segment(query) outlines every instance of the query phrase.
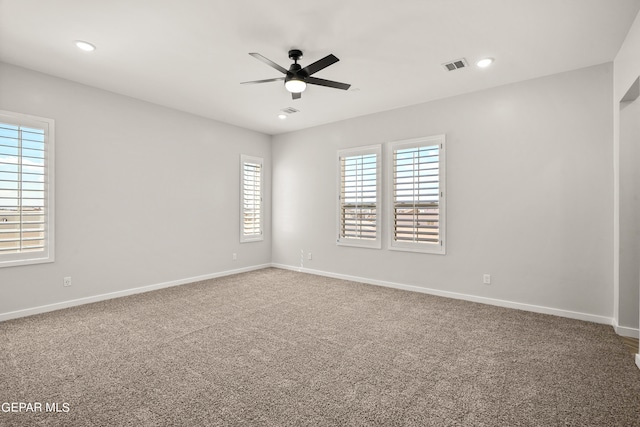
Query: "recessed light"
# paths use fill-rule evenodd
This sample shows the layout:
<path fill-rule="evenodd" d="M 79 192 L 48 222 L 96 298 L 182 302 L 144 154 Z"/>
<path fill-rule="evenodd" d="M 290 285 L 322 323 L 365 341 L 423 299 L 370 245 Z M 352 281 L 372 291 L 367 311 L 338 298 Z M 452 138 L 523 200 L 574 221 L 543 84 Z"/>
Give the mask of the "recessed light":
<path fill-rule="evenodd" d="M 492 58 L 486 58 L 479 60 L 476 64 L 477 66 L 481 68 L 485 68 L 492 64 L 492 62 L 495 60 Z"/>
<path fill-rule="evenodd" d="M 79 40 L 74 42 L 77 47 L 82 50 L 88 52 L 94 51 L 96 48 L 94 45 L 85 41 L 81 41 Z"/>
<path fill-rule="evenodd" d="M 279 114 L 278 117 L 279 119 L 283 120 L 287 118 L 287 115 L 285 114 Z"/>

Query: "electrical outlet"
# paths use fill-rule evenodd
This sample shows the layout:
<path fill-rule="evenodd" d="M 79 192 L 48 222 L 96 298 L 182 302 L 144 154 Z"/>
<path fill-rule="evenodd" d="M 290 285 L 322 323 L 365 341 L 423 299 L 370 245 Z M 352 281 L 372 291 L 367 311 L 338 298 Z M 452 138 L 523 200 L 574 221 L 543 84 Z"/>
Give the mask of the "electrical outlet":
<path fill-rule="evenodd" d="M 489 285 L 490 283 L 491 285 L 491 275 L 489 274 L 483 274 L 483 284 Z"/>
<path fill-rule="evenodd" d="M 71 277 L 64 277 L 63 281 L 63 285 L 64 287 L 68 287 L 71 286 Z"/>
<path fill-rule="evenodd" d="M 237 260 L 237 255 L 236 253 L 232 253 L 232 260 L 235 261 Z"/>
<path fill-rule="evenodd" d="M 312 254 L 313 253 L 309 252 L 307 258 L 308 260 L 312 260 Z"/>

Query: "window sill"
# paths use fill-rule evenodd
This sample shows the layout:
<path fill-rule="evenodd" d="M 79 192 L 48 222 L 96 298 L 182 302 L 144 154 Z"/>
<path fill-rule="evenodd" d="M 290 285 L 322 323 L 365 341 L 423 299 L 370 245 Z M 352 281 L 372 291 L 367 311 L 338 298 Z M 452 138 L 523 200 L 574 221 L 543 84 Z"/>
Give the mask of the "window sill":
<path fill-rule="evenodd" d="M 388 248 L 389 250 L 398 251 L 420 253 L 442 255 L 446 255 L 446 248 L 443 246 L 434 244 L 424 248 L 418 247 L 398 246 L 394 246 L 390 245 Z"/>
<path fill-rule="evenodd" d="M 373 241 L 369 243 L 359 242 L 342 241 L 338 241 L 335 243 L 339 246 L 354 247 L 362 248 L 375 249 L 381 249 L 381 243 L 378 241 Z"/>
<path fill-rule="evenodd" d="M 22 258 L 7 260 L 3 260 L 0 256 L 0 268 L 22 266 L 40 264 L 46 263 L 50 263 L 54 262 L 54 259 L 51 255 L 47 257 L 35 258 Z"/>
<path fill-rule="evenodd" d="M 264 237 L 257 237 L 255 238 L 242 238 L 240 241 L 240 243 L 248 243 L 264 241 Z"/>

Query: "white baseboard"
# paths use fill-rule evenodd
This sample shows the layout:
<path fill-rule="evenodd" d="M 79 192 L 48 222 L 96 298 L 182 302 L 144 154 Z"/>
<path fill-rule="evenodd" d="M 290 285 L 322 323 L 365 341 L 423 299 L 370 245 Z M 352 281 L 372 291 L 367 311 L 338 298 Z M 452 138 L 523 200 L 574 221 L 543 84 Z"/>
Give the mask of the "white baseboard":
<path fill-rule="evenodd" d="M 612 320 L 614 329 L 618 335 L 624 336 L 625 337 L 636 338 L 636 339 L 640 338 L 640 331 L 639 329 L 620 326 L 617 323 L 615 319 Z"/>
<path fill-rule="evenodd" d="M 71 300 L 25 309 L 4 313 L 0 313 L 0 322 L 8 320 L 62 309 L 105 300 L 127 296 L 180 285 L 246 272 L 271 267 L 271 264 L 263 264 L 254 266 L 208 274 L 156 284 L 134 288 L 103 294 Z"/>
<path fill-rule="evenodd" d="M 635 357 L 635 361 L 638 368 L 640 369 L 640 354 L 636 354 Z"/>
<path fill-rule="evenodd" d="M 272 263 L 273 267 L 340 279 L 380 286 L 399 289 L 462 300 L 515 309 L 545 314 L 609 325 L 613 325 L 613 318 L 565 310 L 502 300 L 459 293 L 396 283 L 323 271 L 280 264 Z"/>
<path fill-rule="evenodd" d="M 622 327 L 618 326 L 612 318 L 565 310 L 508 301 L 422 287 L 341 274 L 275 263 L 271 263 L 230 270 L 134 288 L 46 305 L 4 313 L 0 313 L 0 322 L 3 321 L 52 311 L 95 302 L 191 283 L 221 277 L 272 267 L 346 280 L 428 294 L 450 298 L 527 311 L 593 322 L 603 324 L 612 325 L 619 335 L 638 338 L 639 333 L 637 329 Z M 636 363 L 640 359 L 637 354 Z"/>

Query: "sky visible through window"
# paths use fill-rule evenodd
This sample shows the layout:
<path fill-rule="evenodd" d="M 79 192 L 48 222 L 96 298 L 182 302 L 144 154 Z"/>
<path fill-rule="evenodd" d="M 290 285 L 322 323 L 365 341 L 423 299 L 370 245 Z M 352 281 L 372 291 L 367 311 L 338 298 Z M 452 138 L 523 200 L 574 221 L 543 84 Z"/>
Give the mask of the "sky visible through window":
<path fill-rule="evenodd" d="M 395 150 L 394 155 L 395 159 L 394 182 L 394 202 L 399 203 L 437 203 L 439 200 L 439 146 L 436 145 Z"/>
<path fill-rule="evenodd" d="M 376 203 L 376 187 L 377 157 L 375 154 L 365 155 L 351 156 L 343 158 L 343 185 L 344 191 L 343 195 L 345 204 L 352 204 L 359 205 Z"/>
<path fill-rule="evenodd" d="M 395 161 L 394 181 L 395 185 L 394 201 L 401 203 L 437 203 L 439 199 L 439 145 L 402 149 L 394 151 Z M 376 202 L 376 154 L 345 157 L 343 161 L 344 167 L 344 203 L 361 205 L 366 204 L 372 204 Z"/>
<path fill-rule="evenodd" d="M 21 206 L 27 208 L 44 208 L 45 145 L 44 136 L 44 130 L 18 126 L 4 123 L 0 123 L 0 210 L 16 210 Z"/>

